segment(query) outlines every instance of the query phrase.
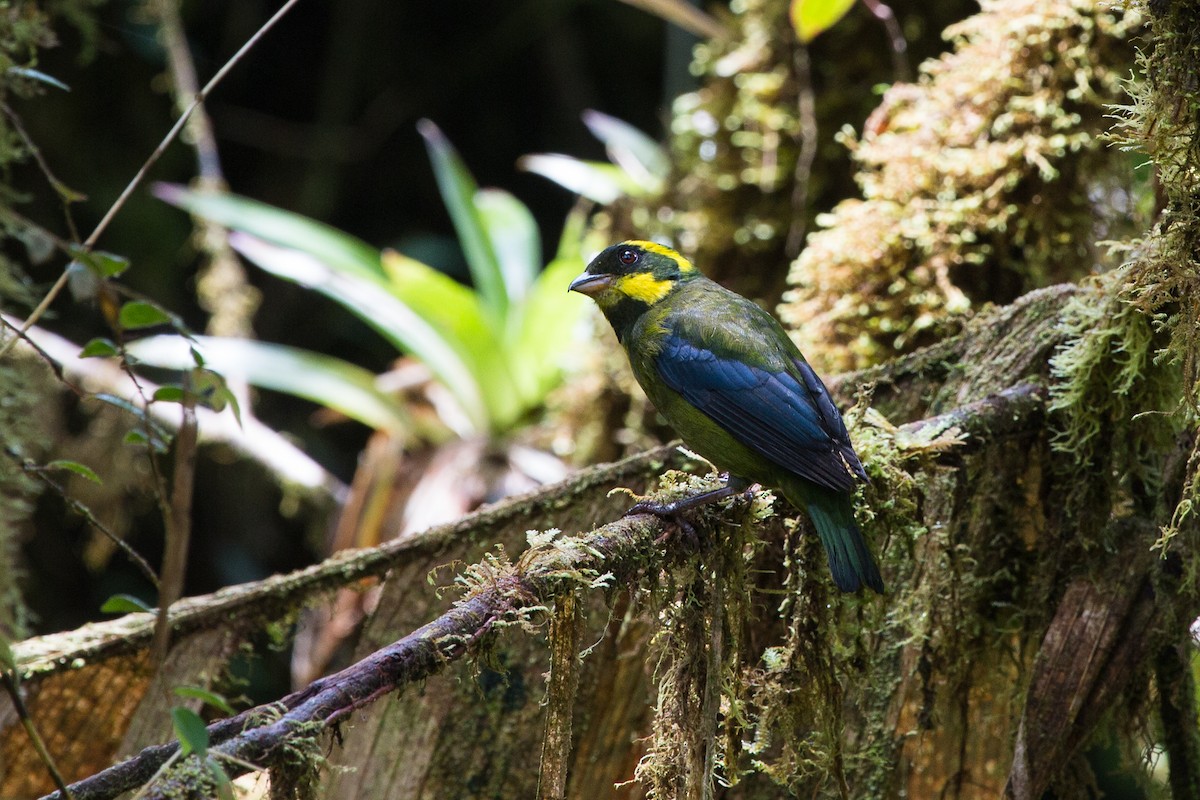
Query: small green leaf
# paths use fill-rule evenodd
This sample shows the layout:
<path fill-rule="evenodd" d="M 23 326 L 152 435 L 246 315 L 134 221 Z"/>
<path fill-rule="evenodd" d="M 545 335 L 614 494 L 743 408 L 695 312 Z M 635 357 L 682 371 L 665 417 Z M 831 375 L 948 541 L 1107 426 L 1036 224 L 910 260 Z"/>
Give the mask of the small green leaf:
<path fill-rule="evenodd" d="M 130 262 L 127 258 L 114 254 L 102 251 L 96 251 L 91 254 L 95 262 L 98 266 L 100 274 L 105 277 L 116 277 L 124 273 L 130 267 Z"/>
<path fill-rule="evenodd" d="M 104 357 L 110 357 L 119 355 L 119 351 L 116 345 L 112 340 L 102 337 L 98 337 L 90 340 L 79 353 L 79 358 Z"/>
<path fill-rule="evenodd" d="M 182 698 L 199 700 L 203 703 L 211 706 L 231 716 L 234 712 L 224 695 L 200 687 L 188 686 L 180 686 L 173 689 L 174 694 Z"/>
<path fill-rule="evenodd" d="M 153 395 L 153 401 L 180 403 L 186 398 L 186 393 L 182 387 L 174 385 L 164 385 L 157 389 Z"/>
<path fill-rule="evenodd" d="M 104 483 L 95 471 L 81 463 L 69 460 L 60 459 L 49 462 L 45 467 L 47 469 L 65 469 L 81 476 L 95 483 L 102 485 Z"/>
<path fill-rule="evenodd" d="M 797 35 L 802 42 L 809 43 L 817 36 L 837 23 L 853 6 L 855 0 L 792 0 L 790 8 L 790 18 Z"/>
<path fill-rule="evenodd" d="M 156 453 L 165 453 L 168 448 L 168 441 L 166 438 L 154 437 L 149 439 L 141 429 L 132 429 L 124 436 L 123 440 L 124 444 L 151 447 Z"/>
<path fill-rule="evenodd" d="M 161 308 L 151 303 L 136 300 L 127 302 L 120 309 L 118 320 L 122 327 L 129 330 L 151 327 L 171 322 L 171 316 Z"/>
<path fill-rule="evenodd" d="M 201 717 L 192 710 L 182 707 L 172 707 L 171 712 L 172 723 L 176 734 L 180 742 L 184 757 L 194 752 L 202 759 L 206 759 L 209 740 L 205 724 Z"/>
<path fill-rule="evenodd" d="M 192 380 L 193 390 L 198 397 L 201 404 L 215 412 L 222 412 L 228 407 L 232 412 L 238 425 L 242 426 L 240 406 L 237 396 L 229 387 L 224 377 L 215 371 L 208 369 L 195 369 L 192 374 Z M 193 346 L 192 351 L 194 356 L 199 354 Z"/>
<path fill-rule="evenodd" d="M 75 246 L 71 248 L 73 263 L 79 263 L 98 276 L 104 278 L 110 278 L 119 276 L 129 268 L 131 262 L 125 257 L 104 251 L 90 251 L 80 246 Z"/>
<path fill-rule="evenodd" d="M 116 613 L 121 614 L 125 613 L 148 612 L 153 611 L 153 607 L 136 597 L 128 594 L 118 594 L 108 597 L 99 610 L 104 613 Z"/>
<path fill-rule="evenodd" d="M 212 774 L 217 784 L 217 796 L 218 800 L 236 800 L 236 796 L 233 788 L 233 785 L 222 765 L 213 758 L 209 758 L 206 762 L 208 768 Z"/>

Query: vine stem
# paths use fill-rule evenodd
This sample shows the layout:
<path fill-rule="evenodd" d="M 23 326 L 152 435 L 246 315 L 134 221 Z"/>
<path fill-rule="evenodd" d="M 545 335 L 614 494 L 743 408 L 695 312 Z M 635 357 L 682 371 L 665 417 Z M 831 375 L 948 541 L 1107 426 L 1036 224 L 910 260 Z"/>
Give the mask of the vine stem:
<path fill-rule="evenodd" d="M 195 110 L 221 82 L 232 68 L 240 62 L 245 56 L 300 0 L 287 0 L 271 18 L 261 26 L 215 74 L 197 94 L 106 213 L 82 245 L 83 251 L 90 251 L 116 215 L 168 147 L 178 136 Z M 24 335 L 41 317 L 67 284 L 69 271 L 66 268 L 43 299 L 20 327 L 19 334 Z M 9 338 L 0 348 L 0 358 L 6 355 L 21 335 Z"/>

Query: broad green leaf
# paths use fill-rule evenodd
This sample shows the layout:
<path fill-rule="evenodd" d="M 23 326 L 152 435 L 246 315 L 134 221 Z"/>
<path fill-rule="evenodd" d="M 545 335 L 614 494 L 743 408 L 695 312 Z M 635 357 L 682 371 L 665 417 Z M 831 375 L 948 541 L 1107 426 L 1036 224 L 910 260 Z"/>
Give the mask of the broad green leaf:
<path fill-rule="evenodd" d="M 58 459 L 50 462 L 45 465 L 45 469 L 65 469 L 83 477 L 97 484 L 102 485 L 103 481 L 95 471 L 81 463 L 74 461 L 62 459 Z"/>
<path fill-rule="evenodd" d="M 544 177 L 574 193 L 601 205 L 608 205 L 624 195 L 636 195 L 640 193 L 640 189 L 621 168 L 611 164 L 581 160 L 574 157 L 560 154 L 535 154 L 523 156 L 517 163 L 521 168 Z"/>
<path fill-rule="evenodd" d="M 100 608 L 100 612 L 122 614 L 127 613 L 148 612 L 153 611 L 153 607 L 136 597 L 128 594 L 117 594 L 109 597 Z"/>
<path fill-rule="evenodd" d="M 267 242 L 307 253 L 333 269 L 381 275 L 378 251 L 366 243 L 335 228 L 305 217 L 250 199 L 226 193 L 195 192 L 178 185 L 159 183 L 154 186 L 154 194 L 164 201 L 233 230 L 243 231 Z"/>
<path fill-rule="evenodd" d="M 230 238 L 231 245 L 242 254 L 268 272 L 316 290 L 342 305 L 372 327 L 399 350 L 410 354 L 427 365 L 454 397 L 476 431 L 488 431 L 491 426 L 479 377 L 471 368 L 473 360 L 463 355 L 462 345 L 424 319 L 397 294 L 393 283 L 381 276 L 366 276 L 352 271 L 339 272 L 306 253 L 272 244 L 252 236 L 234 233 Z"/>
<path fill-rule="evenodd" d="M 382 262 L 394 294 L 433 328 L 441 333 L 461 357 L 474 376 L 494 430 L 503 429 L 518 413 L 519 405 L 512 377 L 509 373 L 508 360 L 502 350 L 503 332 L 496 329 L 491 316 L 484 312 L 479 295 L 438 270 L 395 251 L 387 250 L 382 255 Z"/>
<path fill-rule="evenodd" d="M 398 432 L 411 428 L 410 420 L 401 405 L 376 387 L 375 375 L 369 371 L 334 357 L 290 347 L 257 341 L 216 337 L 198 337 L 194 343 L 177 336 L 166 335 L 146 338 L 130 344 L 129 351 L 144 363 L 167 368 L 186 370 L 192 366 L 191 346 L 198 348 L 211 369 L 228 377 L 238 377 L 260 387 L 298 396 L 338 411 L 371 427 Z"/>
<path fill-rule="evenodd" d="M 182 707 L 172 707 L 171 714 L 173 726 L 184 756 L 194 752 L 203 760 L 207 757 L 209 739 L 205 724 L 201 717 L 192 710 Z"/>
<path fill-rule="evenodd" d="M 564 294 L 566 287 L 587 265 L 580 258 L 556 258 L 543 271 L 519 311 L 519 323 L 514 343 L 511 349 L 511 361 L 516 369 L 523 399 L 530 406 L 540 404 L 549 390 L 559 383 L 562 366 L 577 340 L 576 334 L 580 320 L 589 310 L 589 305 Z"/>
<path fill-rule="evenodd" d="M 814 38 L 837 23 L 853 6 L 854 0 L 791 0 L 790 16 L 793 27 L 801 41 L 805 43 L 811 42 Z"/>
<path fill-rule="evenodd" d="M 229 715 L 234 713 L 233 709 L 225 697 L 218 693 L 200 687 L 190 686 L 178 686 L 173 689 L 173 693 L 177 696 L 186 699 L 196 699 Z"/>
<path fill-rule="evenodd" d="M 431 120 L 418 121 L 418 130 L 425 140 L 426 146 L 443 201 L 449 212 L 478 292 L 483 296 L 485 303 L 498 319 L 505 319 L 508 301 L 502 269 L 487 232 L 482 215 L 475 202 L 479 188 L 465 164 L 444 134 Z"/>
<path fill-rule="evenodd" d="M 166 311 L 154 304 L 148 302 L 133 300 L 122 305 L 118 316 L 119 323 L 123 328 L 132 330 L 145 328 L 172 322 L 172 318 Z"/>
<path fill-rule="evenodd" d="M 589 310 L 589 302 L 575 302 L 576 298 L 562 296 L 563 289 L 586 267 L 581 248 L 588 215 L 581 209 L 577 209 L 567 216 L 554 260 L 543 271 L 519 311 L 516 335 L 509 349 L 523 395 L 530 407 L 542 404 L 546 393 L 560 382 L 562 369 L 577 340 L 577 332 L 580 321 Z"/>
<path fill-rule="evenodd" d="M 524 297 L 537 275 L 542 263 L 541 244 L 536 221 L 528 208 L 510 193 L 499 189 L 481 189 L 475 196 L 475 203 L 501 269 L 509 302 L 517 302 Z"/>
<path fill-rule="evenodd" d="M 605 145 L 609 158 L 620 167 L 641 187 L 647 192 L 659 192 L 670 171 L 670 162 L 662 145 L 646 134 L 622 120 L 594 110 L 588 110 L 583 113 L 583 121 L 595 137 Z"/>
<path fill-rule="evenodd" d="M 111 340 L 100 336 L 89 341 L 82 349 L 79 354 L 79 358 L 102 357 L 109 357 L 119 355 L 118 346 Z"/>

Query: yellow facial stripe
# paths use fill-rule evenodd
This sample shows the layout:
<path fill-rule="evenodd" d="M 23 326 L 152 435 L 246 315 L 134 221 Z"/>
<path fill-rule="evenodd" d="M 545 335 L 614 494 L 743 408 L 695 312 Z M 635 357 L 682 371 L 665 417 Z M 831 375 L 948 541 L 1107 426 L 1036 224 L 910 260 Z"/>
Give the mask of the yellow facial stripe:
<path fill-rule="evenodd" d="M 674 281 L 668 280 L 658 280 L 650 273 L 636 273 L 618 278 L 613 285 L 616 290 L 628 297 L 647 304 L 652 305 L 665 297 L 672 289 Z"/>
<path fill-rule="evenodd" d="M 639 247 L 648 252 L 652 252 L 672 259 L 678 265 L 681 272 L 686 273 L 696 270 L 695 266 L 679 253 L 670 248 L 652 241 L 642 240 L 630 240 L 623 243 L 630 245 Z"/>

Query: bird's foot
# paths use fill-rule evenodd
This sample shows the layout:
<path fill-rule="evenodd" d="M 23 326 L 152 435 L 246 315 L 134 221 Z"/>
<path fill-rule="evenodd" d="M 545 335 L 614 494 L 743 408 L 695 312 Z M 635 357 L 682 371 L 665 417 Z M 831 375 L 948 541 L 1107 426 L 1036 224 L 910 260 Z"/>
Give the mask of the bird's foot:
<path fill-rule="evenodd" d="M 691 547 L 698 548 L 700 543 L 700 538 L 695 526 L 683 515 L 687 508 L 679 508 L 681 501 L 677 501 L 664 503 L 651 501 L 640 501 L 627 510 L 625 515 L 642 514 L 650 514 L 658 517 L 671 526 L 660 536 L 655 540 L 655 544 L 662 544 L 671 538 L 672 534 L 677 530 L 686 540 Z"/>
<path fill-rule="evenodd" d="M 700 543 L 700 537 L 695 526 L 683 515 L 692 509 L 739 494 L 749 498 L 753 493 L 753 486 L 743 488 L 744 484 L 740 481 L 732 480 L 726 474 L 724 486 L 669 502 L 661 502 L 642 500 L 635 504 L 627 511 L 626 515 L 645 513 L 657 516 L 676 527 L 692 545 L 698 547 Z M 656 540 L 656 544 L 670 539 L 671 531 L 669 530 Z"/>

